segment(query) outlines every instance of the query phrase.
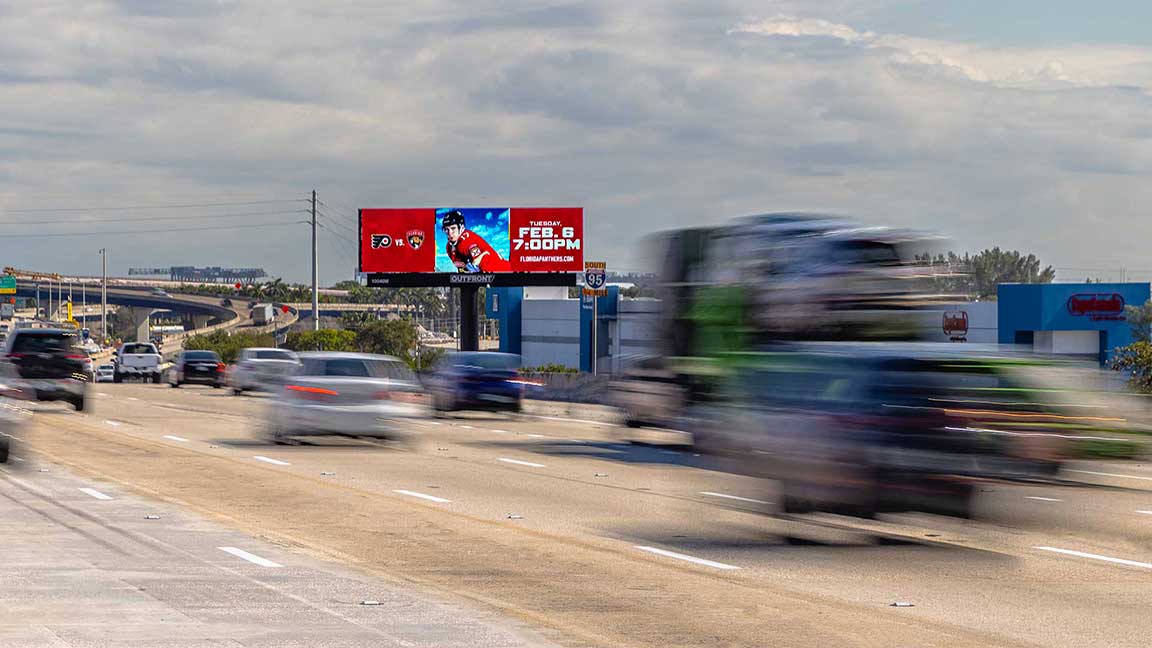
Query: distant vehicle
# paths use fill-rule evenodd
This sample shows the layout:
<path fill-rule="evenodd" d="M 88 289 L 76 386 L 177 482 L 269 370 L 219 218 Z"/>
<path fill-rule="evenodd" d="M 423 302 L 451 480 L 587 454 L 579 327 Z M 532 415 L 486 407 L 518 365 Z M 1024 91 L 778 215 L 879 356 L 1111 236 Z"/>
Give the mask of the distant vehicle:
<path fill-rule="evenodd" d="M 522 408 L 524 385 L 519 373 L 521 359 L 519 355 L 493 352 L 455 352 L 447 355 L 436 365 L 426 382 L 431 393 L 433 410 L 437 413 L 465 410 L 478 410 L 519 412 Z"/>
<path fill-rule="evenodd" d="M 426 416 L 427 397 L 414 373 L 403 361 L 392 357 L 368 354 L 312 352 L 300 354 L 301 366 L 277 392 L 267 411 L 267 435 L 274 443 L 283 443 L 294 437 L 335 435 L 398 438 L 403 434 L 396 424 L 396 420 Z"/>
<path fill-rule="evenodd" d="M 686 399 L 683 388 L 679 383 L 679 377 L 662 357 L 655 356 L 637 358 L 612 382 L 609 391 L 613 405 L 619 410 L 627 427 L 674 427 L 682 418 L 683 403 Z"/>
<path fill-rule="evenodd" d="M 147 382 L 159 383 L 161 379 L 161 371 L 160 366 L 163 360 L 155 344 L 149 343 L 125 343 L 116 352 L 114 382 L 120 383 L 127 377 L 138 377 Z"/>
<path fill-rule="evenodd" d="M 252 309 L 251 314 L 251 318 L 254 324 L 260 326 L 267 325 L 273 323 L 275 319 L 275 308 L 270 304 L 259 304 Z"/>
<path fill-rule="evenodd" d="M 249 348 L 241 351 L 229 377 L 229 382 L 234 394 L 238 395 L 246 391 L 271 391 L 284 382 L 285 377 L 291 375 L 299 365 L 299 359 L 294 352 L 273 348 Z"/>
<path fill-rule="evenodd" d="M 66 401 L 79 411 L 84 411 L 87 379 L 84 369 L 84 360 L 88 357 L 76 347 L 77 337 L 73 331 L 58 329 L 20 329 L 10 334 L 0 355 L 0 382 L 14 386 L 39 401 Z"/>
<path fill-rule="evenodd" d="M 222 298 L 220 302 L 220 305 L 224 307 L 228 307 L 228 308 L 232 307 L 232 300 L 228 298 Z"/>
<path fill-rule="evenodd" d="M 169 383 L 171 387 L 178 388 L 186 384 L 200 384 L 209 385 L 218 389 L 224 386 L 225 380 L 225 366 L 220 357 L 214 351 L 200 350 L 187 350 L 180 353 L 169 372 Z"/>
<path fill-rule="evenodd" d="M 170 297 L 169 293 L 162 288 L 156 287 L 151 290 L 151 295 L 159 297 L 166 297 L 164 298 Z"/>
<path fill-rule="evenodd" d="M 186 329 L 181 325 L 161 325 L 157 326 L 152 326 L 149 331 L 154 335 L 168 335 L 184 333 Z"/>
<path fill-rule="evenodd" d="M 12 320 L 15 316 L 15 305 L 11 303 L 5 302 L 0 304 L 0 319 Z"/>
<path fill-rule="evenodd" d="M 115 365 L 109 363 L 107 364 L 102 364 L 97 367 L 96 366 L 94 382 L 100 383 L 103 382 L 114 382 Z"/>
<path fill-rule="evenodd" d="M 27 392 L 20 387 L 13 381 L 0 377 L 0 463 L 6 463 L 9 459 L 11 439 L 16 438 L 21 438 L 21 434 L 31 417 L 31 413 L 27 408 L 22 406 L 22 402 L 28 398 Z"/>

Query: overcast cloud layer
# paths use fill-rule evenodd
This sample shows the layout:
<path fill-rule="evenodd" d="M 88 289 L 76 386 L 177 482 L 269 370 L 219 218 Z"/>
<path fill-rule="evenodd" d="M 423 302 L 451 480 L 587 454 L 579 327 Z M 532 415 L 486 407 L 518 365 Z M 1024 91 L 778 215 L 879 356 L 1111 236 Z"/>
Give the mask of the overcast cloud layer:
<path fill-rule="evenodd" d="M 777 209 L 833 210 L 880 223 L 922 228 L 950 235 L 959 250 L 998 245 L 1024 249 L 1063 269 L 1061 278 L 1152 274 L 1148 253 L 1152 188 L 1152 48 L 1103 42 L 1016 45 L 879 32 L 866 28 L 914 3 L 897 0 L 519 3 L 477 0 L 433 0 L 407 3 L 352 0 L 57 2 L 0 3 L 0 264 L 73 273 L 96 273 L 99 247 L 110 247 L 113 272 L 149 265 L 259 265 L 292 281 L 307 279 L 307 240 L 302 201 L 199 209 L 29 213 L 27 208 L 304 199 L 316 187 L 329 219 L 320 249 L 326 282 L 351 276 L 355 254 L 349 242 L 357 206 L 472 205 L 584 205 L 588 258 L 605 258 L 613 269 L 642 270 L 637 241 L 647 232 Z M 284 227 L 197 231 L 188 228 L 275 223 Z M 31 238 L 29 234 L 106 231 L 82 238 Z M 126 237 L 112 233 L 133 229 L 170 230 Z M 156 216 L 165 222 L 125 221 Z"/>

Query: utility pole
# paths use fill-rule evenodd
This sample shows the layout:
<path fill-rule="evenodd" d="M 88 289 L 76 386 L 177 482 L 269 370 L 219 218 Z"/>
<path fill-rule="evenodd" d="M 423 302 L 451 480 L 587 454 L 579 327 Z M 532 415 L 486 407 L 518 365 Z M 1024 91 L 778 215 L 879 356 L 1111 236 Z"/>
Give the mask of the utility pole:
<path fill-rule="evenodd" d="M 313 330 L 317 332 L 320 328 L 318 306 L 318 290 L 317 217 L 316 205 L 317 205 L 316 191 L 314 189 L 311 194 L 311 232 L 312 254 L 312 312 L 314 323 Z"/>
<path fill-rule="evenodd" d="M 101 319 L 102 327 L 101 344 L 106 346 L 108 342 L 108 321 L 107 298 L 107 264 L 106 266 L 107 255 L 105 247 L 99 250 L 102 260 L 102 283 L 101 294 L 102 314 Z"/>

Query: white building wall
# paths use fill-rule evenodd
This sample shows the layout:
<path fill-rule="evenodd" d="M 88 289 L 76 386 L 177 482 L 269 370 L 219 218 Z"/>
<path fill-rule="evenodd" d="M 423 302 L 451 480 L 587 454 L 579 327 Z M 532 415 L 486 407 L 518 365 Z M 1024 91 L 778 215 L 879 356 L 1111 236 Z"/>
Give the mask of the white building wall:
<path fill-rule="evenodd" d="M 660 301 L 653 299 L 629 299 L 618 302 L 618 320 L 613 350 L 613 355 L 617 357 L 632 355 L 652 354 L 659 349 L 658 330 Z"/>
<path fill-rule="evenodd" d="M 521 353 L 524 367 L 533 367 L 550 364 L 557 364 L 575 368 L 580 367 L 580 331 L 580 303 L 578 299 L 525 299 L 522 303 Z"/>
<path fill-rule="evenodd" d="M 966 343 L 977 344 L 996 344 L 998 340 L 998 304 L 994 301 L 986 302 L 959 302 L 936 309 L 923 311 L 919 316 L 919 333 L 922 340 L 937 342 L 951 342 L 951 336 L 944 332 L 944 321 L 946 313 L 953 318 L 960 313 L 966 313 L 968 320 L 968 333 L 964 336 Z"/>

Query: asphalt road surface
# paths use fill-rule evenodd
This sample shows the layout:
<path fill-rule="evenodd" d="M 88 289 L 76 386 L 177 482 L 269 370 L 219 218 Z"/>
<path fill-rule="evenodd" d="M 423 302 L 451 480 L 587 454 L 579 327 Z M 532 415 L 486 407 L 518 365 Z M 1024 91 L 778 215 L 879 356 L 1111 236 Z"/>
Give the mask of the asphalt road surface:
<path fill-rule="evenodd" d="M 266 573 L 217 547 L 237 547 L 298 570 L 286 582 L 313 594 L 285 606 L 355 600 L 367 582 L 391 601 L 434 600 L 438 610 L 457 609 L 495 645 L 529 645 L 538 640 L 566 646 L 1148 646 L 1152 623 L 1145 612 L 1152 602 L 1152 468 L 1143 464 L 1078 463 L 1061 484 L 982 484 L 977 522 L 909 515 L 847 525 L 786 522 L 768 517 L 775 495 L 769 483 L 716 471 L 668 436 L 642 446 L 621 441 L 627 431 L 604 422 L 552 418 L 475 415 L 410 423 L 408 444 L 322 438 L 301 446 L 275 446 L 262 441 L 260 421 L 268 399 L 211 389 L 122 384 L 94 387 L 92 411 L 82 414 L 43 405 L 12 466 L 29 485 L 49 478 L 23 464 L 56 466 L 133 502 L 126 517 L 114 518 L 136 534 L 154 531 L 138 513 L 153 506 L 187 518 L 206 538 L 180 532 L 181 558 L 148 571 L 157 579 L 177 579 L 226 561 L 238 574 L 215 573 L 238 611 L 229 621 L 273 634 L 284 617 L 306 634 L 314 623 L 343 629 L 351 637 L 365 628 L 324 613 L 269 615 L 254 611 L 268 594 L 241 577 Z M 397 628 L 421 628 L 403 635 L 388 623 L 372 627 L 420 646 L 419 632 L 453 632 L 432 617 L 395 621 Z M 68 493 L 67 505 L 94 516 L 90 508 L 109 504 L 66 485 L 48 485 Z M 17 589 L 0 598 L 0 609 L 35 609 L 35 593 Z M 6 512 L 30 496 L 16 481 L 5 482 L 0 504 Z M 24 561 L 49 563 L 52 548 L 17 543 Z M 5 616 L 2 633 L 36 632 L 37 622 Z M 138 603 L 117 597 L 105 609 L 73 611 L 82 618 Z M 171 642 L 175 645 L 283 645 L 229 636 L 233 644 Z M 122 568 L 107 564 L 107 579 L 123 578 Z M 129 623 L 119 626 L 124 633 L 148 632 Z M 25 513 L 28 524 L 52 524 Z M 341 596 L 320 593 L 345 587 Z"/>

